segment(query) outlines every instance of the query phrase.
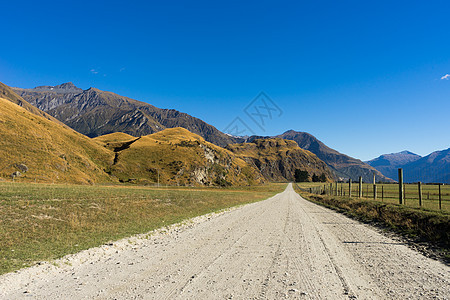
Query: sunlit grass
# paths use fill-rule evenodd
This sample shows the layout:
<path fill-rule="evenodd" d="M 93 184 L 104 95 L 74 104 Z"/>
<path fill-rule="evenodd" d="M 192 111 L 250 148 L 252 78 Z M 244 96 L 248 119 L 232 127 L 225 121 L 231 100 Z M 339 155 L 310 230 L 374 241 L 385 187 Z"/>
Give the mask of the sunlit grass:
<path fill-rule="evenodd" d="M 421 208 L 432 210 L 439 210 L 439 187 L 436 185 L 428 185 L 422 184 L 422 204 Z M 377 184 L 377 191 L 376 200 L 392 204 L 399 204 L 399 189 L 398 184 Z M 409 207 L 419 208 L 419 201 L 418 184 L 405 184 L 405 205 Z M 450 185 L 441 185 L 441 203 L 442 211 L 450 212 Z M 374 199 L 373 184 L 369 184 L 363 183 L 362 194 L 364 199 L 372 200 Z M 324 188 L 325 187 L 330 188 L 331 183 L 321 183 L 306 182 L 302 183 L 298 183 L 299 187 L 306 189 L 318 187 Z M 338 183 L 338 187 L 339 197 L 348 197 L 349 193 L 349 183 Z M 359 184 L 354 182 L 352 185 L 352 198 L 358 198 L 359 190 Z M 334 192 L 336 187 L 336 186 L 333 182 L 332 187 Z M 339 194 L 342 189 L 343 195 Z"/>
<path fill-rule="evenodd" d="M 31 265 L 38 261 L 55 259 L 62 256 L 138 233 L 144 233 L 156 228 L 179 222 L 185 219 L 233 206 L 262 200 L 282 191 L 287 184 L 276 184 L 248 187 L 236 187 L 224 189 L 212 188 L 161 187 L 157 188 L 129 186 L 92 186 L 10 183 L 2 182 L 0 186 L 0 274 Z"/>

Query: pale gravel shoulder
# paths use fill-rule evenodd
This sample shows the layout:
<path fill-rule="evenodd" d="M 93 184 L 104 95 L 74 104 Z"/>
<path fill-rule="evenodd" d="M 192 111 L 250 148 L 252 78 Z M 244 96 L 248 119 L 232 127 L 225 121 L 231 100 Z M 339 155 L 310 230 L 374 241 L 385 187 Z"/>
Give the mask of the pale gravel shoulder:
<path fill-rule="evenodd" d="M 110 241 L 100 246 L 81 251 L 73 254 L 69 254 L 61 258 L 49 261 L 42 261 L 33 266 L 8 273 L 0 275 L 0 297 L 5 295 L 17 286 L 17 282 L 25 282 L 33 278 L 34 279 L 41 277 L 57 272 L 68 272 L 73 269 L 84 264 L 88 264 L 94 261 L 97 263 L 108 260 L 111 255 L 126 251 L 131 251 L 138 248 L 142 248 L 144 245 L 157 243 L 161 238 L 180 233 L 197 225 L 208 221 L 236 210 L 242 209 L 242 207 L 254 205 L 258 202 L 242 204 L 230 207 L 206 214 L 181 221 L 181 222 L 158 228 L 143 234 L 138 234 L 115 241 Z"/>

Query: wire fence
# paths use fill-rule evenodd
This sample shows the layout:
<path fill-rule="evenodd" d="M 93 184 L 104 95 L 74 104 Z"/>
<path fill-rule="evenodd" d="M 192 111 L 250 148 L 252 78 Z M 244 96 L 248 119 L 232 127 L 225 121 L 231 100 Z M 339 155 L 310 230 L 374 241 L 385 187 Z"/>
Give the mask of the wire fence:
<path fill-rule="evenodd" d="M 398 183 L 379 183 L 373 184 L 358 182 L 340 182 L 336 183 L 301 183 L 296 185 L 301 191 L 316 194 L 333 196 L 337 197 L 354 198 L 359 198 L 369 200 L 374 200 L 394 204 L 399 204 L 417 208 L 422 208 L 434 210 L 440 210 L 450 212 L 450 185 L 438 184 L 425 184 L 421 183 L 407 184 L 402 184 L 402 190 Z"/>

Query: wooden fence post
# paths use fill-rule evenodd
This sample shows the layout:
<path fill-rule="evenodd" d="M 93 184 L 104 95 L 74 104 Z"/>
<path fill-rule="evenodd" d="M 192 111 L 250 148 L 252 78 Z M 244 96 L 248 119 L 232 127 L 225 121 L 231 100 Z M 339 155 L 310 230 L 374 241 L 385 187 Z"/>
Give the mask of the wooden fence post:
<path fill-rule="evenodd" d="M 422 205 L 422 188 L 420 180 L 418 183 L 419 202 L 419 206 L 421 207 Z"/>
<path fill-rule="evenodd" d="M 398 169 L 398 173 L 399 191 L 399 204 L 403 204 L 403 198 L 404 192 L 403 187 L 404 189 L 403 182 L 403 172 L 402 168 L 400 168 Z"/>
<path fill-rule="evenodd" d="M 352 196 L 352 191 L 351 193 L 352 187 L 352 180 L 350 177 L 349 182 L 349 198 L 353 197 Z"/>
<path fill-rule="evenodd" d="M 382 201 L 384 201 L 384 187 L 382 184 Z"/>
<path fill-rule="evenodd" d="M 376 184 L 373 184 L 373 197 L 374 195 L 373 199 L 376 200 L 377 198 L 377 188 Z"/>
<path fill-rule="evenodd" d="M 438 184 L 439 188 L 439 210 L 443 209 L 442 208 L 442 204 L 441 193 L 441 184 Z"/>
<path fill-rule="evenodd" d="M 343 196 L 344 196 L 343 189 L 343 183 L 341 183 L 340 191 L 340 195 Z"/>
<path fill-rule="evenodd" d="M 362 178 L 360 175 L 359 180 L 359 198 L 362 198 Z"/>

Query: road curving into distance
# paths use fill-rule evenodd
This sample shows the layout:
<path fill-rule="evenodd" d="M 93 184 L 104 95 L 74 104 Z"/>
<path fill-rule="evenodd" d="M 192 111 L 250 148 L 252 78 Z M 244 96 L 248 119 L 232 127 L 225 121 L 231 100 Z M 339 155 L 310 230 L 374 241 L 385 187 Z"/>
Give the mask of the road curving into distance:
<path fill-rule="evenodd" d="M 450 267 L 419 254 L 400 242 L 384 236 L 369 226 L 307 201 L 296 194 L 290 184 L 284 192 L 264 201 L 243 206 L 224 213 L 199 217 L 182 226 L 173 226 L 168 231 L 160 230 L 150 236 L 134 237 L 68 256 L 52 264 L 46 263 L 30 268 L 0 276 L 0 299 L 26 298 L 31 299 L 248 299 L 444 299 L 450 297 Z"/>

